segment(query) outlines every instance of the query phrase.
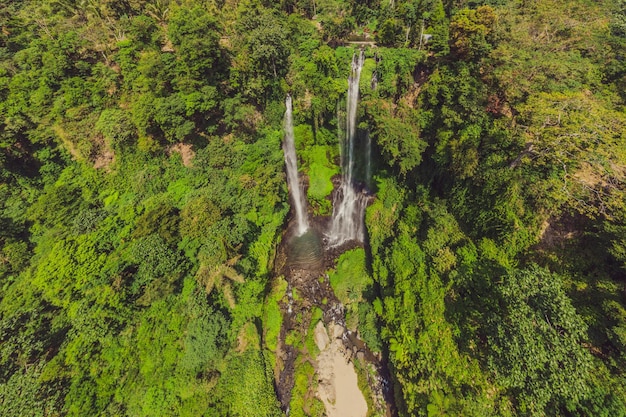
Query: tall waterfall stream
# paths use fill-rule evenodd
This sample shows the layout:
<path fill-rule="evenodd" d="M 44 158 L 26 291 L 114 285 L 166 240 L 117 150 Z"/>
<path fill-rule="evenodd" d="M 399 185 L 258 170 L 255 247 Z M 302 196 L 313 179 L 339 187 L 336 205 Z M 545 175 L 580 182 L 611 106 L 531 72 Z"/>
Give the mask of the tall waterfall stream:
<path fill-rule="evenodd" d="M 342 173 L 341 184 L 335 195 L 333 203 L 333 214 L 330 229 L 327 234 L 330 246 L 339 246 L 351 240 L 364 242 L 364 228 L 363 221 L 367 200 L 365 193 L 357 191 L 355 181 L 355 164 L 357 159 L 355 142 L 357 138 L 357 117 L 360 77 L 364 61 L 364 52 L 362 51 L 353 57 L 346 104 L 346 121 L 345 136 L 341 142 L 341 163 Z M 366 161 L 365 166 L 370 162 Z"/>

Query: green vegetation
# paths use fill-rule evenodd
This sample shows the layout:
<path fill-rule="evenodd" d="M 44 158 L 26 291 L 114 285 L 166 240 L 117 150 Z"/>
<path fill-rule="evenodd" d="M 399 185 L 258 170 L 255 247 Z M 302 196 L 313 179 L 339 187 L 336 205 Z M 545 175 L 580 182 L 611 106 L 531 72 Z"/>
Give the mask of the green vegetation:
<path fill-rule="evenodd" d="M 372 280 L 366 269 L 365 258 L 365 251 L 360 248 L 343 253 L 338 259 L 336 269 L 329 272 L 330 283 L 339 300 L 345 305 L 354 302 L 361 301 L 363 292 L 372 284 Z"/>
<path fill-rule="evenodd" d="M 315 391 L 317 387 L 317 382 L 314 375 L 314 369 L 310 362 L 299 357 L 296 364 L 296 370 L 294 376 L 294 385 L 290 407 L 294 416 L 303 417 L 307 416 L 314 417 L 320 417 L 325 415 L 324 405 L 315 395 Z"/>
<path fill-rule="evenodd" d="M 304 158 L 307 158 L 309 182 L 309 187 L 307 191 L 307 195 L 310 203 L 314 208 L 315 212 L 321 215 L 328 215 L 332 213 L 332 207 L 330 197 L 333 190 L 333 184 L 331 179 L 334 175 L 339 174 L 339 170 L 337 166 L 329 162 L 327 154 L 328 150 L 326 146 L 312 146 L 309 151 L 305 153 Z"/>
<path fill-rule="evenodd" d="M 23 0 L 0 4 L 0 416 L 220 416 L 281 415 L 274 393 L 272 367 L 282 321 L 279 304 L 287 288 L 284 281 L 271 282 L 275 254 L 289 210 L 281 146 L 284 95 L 293 95 L 295 131 L 301 169 L 308 178 L 308 201 L 317 215 L 331 214 L 332 177 L 338 173 L 338 133 L 352 56 L 359 46 L 347 42 L 356 37 L 378 45 L 368 48 L 360 85 L 359 128 L 374 140 L 374 199 L 367 211 L 368 246 L 343 253 L 329 279 L 346 308 L 348 322 L 372 349 L 388 357 L 400 416 L 626 416 L 626 47 L 626 5 L 624 1 L 401 0 L 389 2 L 332 0 L 287 2 L 170 0 L 84 1 Z M 292 414 L 322 415 L 322 405 L 311 396 L 313 369 L 306 357 L 297 363 Z M 312 337 L 294 332 L 287 341 L 314 355 Z"/>
<path fill-rule="evenodd" d="M 346 317 L 346 327 L 354 332 L 358 329 L 361 338 L 368 345 L 369 349 L 375 352 L 380 352 L 382 348 L 376 315 L 371 305 L 367 300 L 372 298 L 373 292 L 373 280 L 367 270 L 366 255 L 364 249 L 358 248 L 343 253 L 338 259 L 336 269 L 329 271 L 328 276 L 334 292 L 340 301 L 344 305 Z"/>
<path fill-rule="evenodd" d="M 290 410 L 290 415 L 318 417 L 325 415 L 325 411 L 323 403 L 317 398 L 316 394 L 318 382 L 314 366 L 316 359 L 320 352 L 314 338 L 314 330 L 316 326 L 321 320 L 323 316 L 323 311 L 317 307 L 312 307 L 310 312 L 298 321 L 301 326 L 300 330 L 295 329 L 288 332 L 285 338 L 286 343 L 296 348 L 298 352 L 294 365 L 294 385 L 290 392 L 291 398 L 289 405 Z"/>
<path fill-rule="evenodd" d="M 279 336 L 283 321 L 282 314 L 279 303 L 285 296 L 287 288 L 287 283 L 282 277 L 278 277 L 275 281 L 275 284 L 264 305 L 263 327 L 265 332 L 264 340 L 267 348 L 272 352 L 276 352 Z"/>
<path fill-rule="evenodd" d="M 374 306 L 385 324 L 382 333 L 392 353 L 391 357 L 408 414 L 515 415 L 625 415 L 625 388 L 619 364 L 624 357 L 614 331 L 622 316 L 607 305 L 622 304 L 624 257 L 610 251 L 622 238 L 602 232 L 623 223 L 624 175 L 624 111 L 617 87 L 602 74 L 602 54 L 591 50 L 605 45 L 595 43 L 606 26 L 599 8 L 583 2 L 569 2 L 568 13 L 553 1 L 539 5 L 508 4 L 453 12 L 450 27 L 450 55 L 455 61 L 443 61 L 423 69 L 431 72 L 416 98 L 409 89 L 397 103 L 418 109 L 414 120 L 427 144 L 420 167 L 400 182 L 386 175 L 379 178 L 379 200 L 369 208 L 367 221 L 373 257 L 374 276 L 384 290 Z M 384 152 L 386 142 L 379 141 L 383 154 L 401 175 L 404 168 Z M 545 37 L 538 34 L 539 27 L 546 27 Z M 567 14 L 569 23 L 555 17 Z M 547 22 L 560 22 L 548 29 Z"/>
<path fill-rule="evenodd" d="M 307 331 L 305 337 L 304 344 L 306 348 L 306 352 L 309 354 L 312 359 L 316 358 L 320 351 L 315 341 L 314 330 L 318 322 L 322 321 L 323 315 L 323 311 L 317 307 L 313 307 L 311 313 L 311 317 Z"/>
<path fill-rule="evenodd" d="M 240 417 L 252 415 L 257 415 L 265 417 L 272 417 L 281 415 L 272 385 L 272 373 L 267 361 L 263 354 L 257 350 L 249 350 L 241 355 L 233 356 L 225 369 L 224 376 L 220 381 L 221 385 L 217 387 L 217 398 L 228 403 L 223 411 L 216 407 L 218 412 Z"/>

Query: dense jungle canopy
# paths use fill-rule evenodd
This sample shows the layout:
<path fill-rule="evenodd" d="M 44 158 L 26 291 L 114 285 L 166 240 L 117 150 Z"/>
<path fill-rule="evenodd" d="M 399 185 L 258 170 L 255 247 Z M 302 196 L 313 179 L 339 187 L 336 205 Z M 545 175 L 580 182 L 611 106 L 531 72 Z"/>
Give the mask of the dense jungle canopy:
<path fill-rule="evenodd" d="M 329 276 L 338 298 L 346 305 L 346 320 L 388 365 L 399 416 L 626 416 L 626 0 L 550 0 L 11 0 L 0 3 L 0 416 L 283 416 L 275 391 L 278 342 L 285 289 L 273 266 L 290 214 L 282 147 L 285 94 L 293 96 L 296 147 L 311 217 L 331 214 L 333 179 L 339 172 L 338 108 L 345 99 L 352 56 L 362 47 L 366 56 L 360 83 L 359 128 L 373 138 L 373 200 L 366 211 L 367 244 L 342 254 Z M 290 416 L 324 416 L 324 408 L 309 389 L 316 370 L 303 358 L 296 370 Z M 315 349 L 306 335 L 288 335 L 286 342 L 310 353 Z"/>

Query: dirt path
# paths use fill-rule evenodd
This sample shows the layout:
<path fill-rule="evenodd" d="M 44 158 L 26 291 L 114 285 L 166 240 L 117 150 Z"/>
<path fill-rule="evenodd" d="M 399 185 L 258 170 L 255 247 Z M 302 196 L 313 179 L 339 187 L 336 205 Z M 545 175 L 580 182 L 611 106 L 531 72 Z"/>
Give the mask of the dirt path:
<path fill-rule="evenodd" d="M 368 410 L 366 401 L 358 386 L 358 379 L 352 363 L 349 361 L 350 353 L 346 351 L 342 338 L 344 331 L 343 327 L 333 323 L 330 324 L 330 337 L 323 323 L 320 320 L 315 329 L 315 341 L 321 352 L 317 358 L 317 370 L 319 382 L 317 395 L 324 403 L 328 417 L 366 417 Z"/>

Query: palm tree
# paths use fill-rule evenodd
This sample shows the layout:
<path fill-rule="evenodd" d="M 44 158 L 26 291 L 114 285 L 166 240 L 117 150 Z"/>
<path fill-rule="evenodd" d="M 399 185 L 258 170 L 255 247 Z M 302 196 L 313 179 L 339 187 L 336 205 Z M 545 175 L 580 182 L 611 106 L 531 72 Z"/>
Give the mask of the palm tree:
<path fill-rule="evenodd" d="M 195 276 L 198 283 L 205 288 L 207 295 L 216 287 L 221 290 L 231 309 L 235 307 L 235 299 L 232 287 L 232 282 L 243 283 L 245 279 L 233 268 L 242 255 L 236 255 L 222 264 L 212 265 L 202 262 Z"/>
<path fill-rule="evenodd" d="M 145 10 L 148 15 L 155 19 L 156 22 L 161 25 L 165 25 L 168 16 L 170 11 L 169 6 L 169 0 L 161 1 L 162 0 L 157 0 L 153 3 L 147 4 Z"/>

